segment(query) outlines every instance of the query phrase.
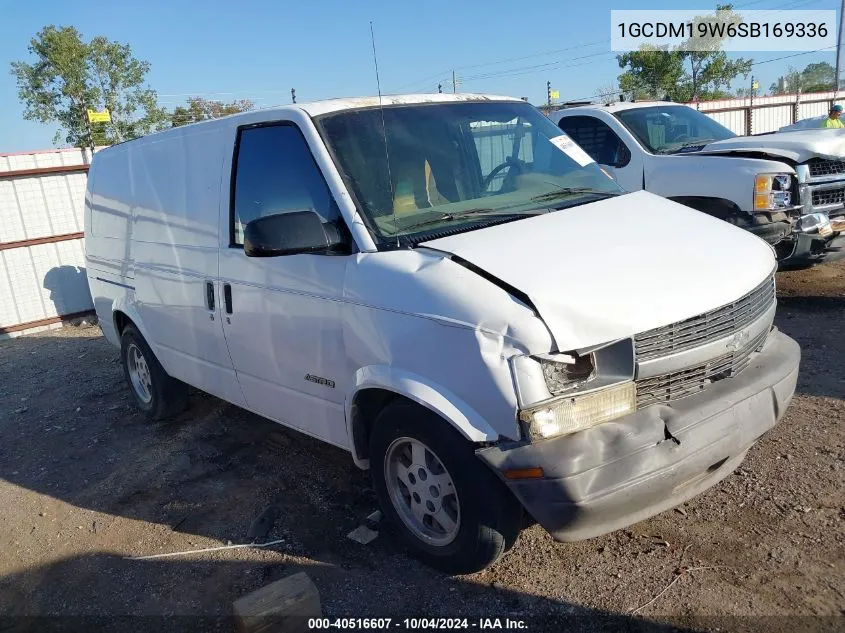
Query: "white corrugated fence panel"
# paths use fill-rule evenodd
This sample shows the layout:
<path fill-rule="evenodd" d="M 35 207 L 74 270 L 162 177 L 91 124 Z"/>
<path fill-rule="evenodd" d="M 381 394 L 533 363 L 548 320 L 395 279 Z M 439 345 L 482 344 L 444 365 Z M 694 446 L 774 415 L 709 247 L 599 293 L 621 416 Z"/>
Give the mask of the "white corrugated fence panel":
<path fill-rule="evenodd" d="M 792 103 L 787 103 L 782 106 L 755 108 L 752 113 L 752 123 L 753 133 L 756 134 L 776 131 L 782 127 L 791 124 L 794 107 L 794 102 Z"/>
<path fill-rule="evenodd" d="M 83 166 L 90 163 L 90 151 L 69 149 L 0 155 L 0 244 L 81 233 L 84 227 L 84 200 L 87 177 L 86 170 L 40 174 L 12 175 L 7 172 L 66 166 Z M 0 250 L 0 329 L 93 309 L 84 266 L 84 240 L 80 238 L 68 239 L 61 241 L 28 245 L 13 245 Z"/>

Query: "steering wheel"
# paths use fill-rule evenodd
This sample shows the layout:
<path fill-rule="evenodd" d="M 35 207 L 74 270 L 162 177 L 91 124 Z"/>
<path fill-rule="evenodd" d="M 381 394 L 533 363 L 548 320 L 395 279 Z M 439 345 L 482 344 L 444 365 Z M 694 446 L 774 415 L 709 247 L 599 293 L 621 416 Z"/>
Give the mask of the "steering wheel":
<path fill-rule="evenodd" d="M 513 171 L 509 172 L 505 178 L 505 182 L 523 171 L 524 162 L 507 156 L 505 161 L 494 168 L 484 179 L 482 183 L 482 190 L 486 191 L 494 179 L 503 169 L 508 168 L 515 169 L 515 174 Z M 503 181 L 502 189 L 506 185 Z"/>

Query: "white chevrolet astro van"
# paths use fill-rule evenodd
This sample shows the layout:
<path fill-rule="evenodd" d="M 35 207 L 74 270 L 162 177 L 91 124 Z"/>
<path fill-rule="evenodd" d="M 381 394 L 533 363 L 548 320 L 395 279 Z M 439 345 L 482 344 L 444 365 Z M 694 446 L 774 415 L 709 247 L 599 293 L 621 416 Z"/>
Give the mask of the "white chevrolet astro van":
<path fill-rule="evenodd" d="M 324 101 L 252 112 L 165 131 L 98 152 L 90 171 L 85 214 L 87 275 L 104 335 L 120 348 L 125 374 L 139 407 L 154 419 L 182 411 L 189 385 L 349 451 L 358 467 L 369 468 L 385 514 L 425 561 L 449 572 L 474 572 L 492 563 L 516 541 L 524 509 L 559 541 L 581 540 L 615 530 L 675 506 L 715 484 L 736 468 L 751 445 L 782 416 L 795 390 L 800 352 L 795 342 L 772 327 L 776 304 L 773 251 L 764 241 L 736 227 L 646 192 L 627 194 L 554 124 L 528 103 L 510 98 L 470 95 L 421 95 Z"/>

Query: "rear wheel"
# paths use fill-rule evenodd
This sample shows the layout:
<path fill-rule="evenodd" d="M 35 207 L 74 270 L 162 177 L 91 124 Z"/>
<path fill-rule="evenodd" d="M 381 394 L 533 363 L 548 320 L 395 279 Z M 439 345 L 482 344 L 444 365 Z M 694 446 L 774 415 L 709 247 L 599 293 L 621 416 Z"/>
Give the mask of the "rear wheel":
<path fill-rule="evenodd" d="M 398 401 L 387 406 L 377 419 L 371 437 L 371 470 L 377 495 L 385 515 L 401 534 L 417 556 L 430 565 L 448 573 L 469 573 L 481 570 L 496 561 L 516 541 L 522 520 L 522 507 L 504 485 L 475 455 L 472 444 L 435 414 L 410 402 Z"/>
<path fill-rule="evenodd" d="M 169 376 L 161 366 L 147 343 L 134 325 L 128 324 L 121 333 L 121 358 L 125 377 L 138 407 L 151 419 L 158 420 L 173 416 L 184 410 L 187 404 L 187 385 Z"/>

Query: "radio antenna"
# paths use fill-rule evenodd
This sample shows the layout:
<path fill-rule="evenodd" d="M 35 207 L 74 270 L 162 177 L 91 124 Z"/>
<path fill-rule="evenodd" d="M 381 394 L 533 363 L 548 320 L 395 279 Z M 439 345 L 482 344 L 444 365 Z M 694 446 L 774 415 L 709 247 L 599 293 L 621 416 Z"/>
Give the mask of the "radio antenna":
<path fill-rule="evenodd" d="M 383 142 L 386 160 L 389 192 L 393 215 L 394 231 L 398 231 L 396 223 L 396 215 L 394 198 L 395 196 L 390 165 L 388 142 L 386 132 L 386 127 L 383 108 L 376 49 L 373 26 L 372 20 L 369 23 L 370 29 L 376 79 L 383 137 Z M 396 247 L 400 246 L 398 233 L 396 239 Z"/>

